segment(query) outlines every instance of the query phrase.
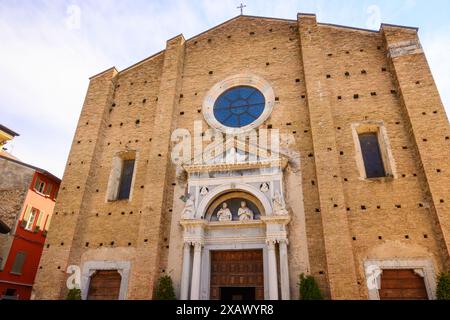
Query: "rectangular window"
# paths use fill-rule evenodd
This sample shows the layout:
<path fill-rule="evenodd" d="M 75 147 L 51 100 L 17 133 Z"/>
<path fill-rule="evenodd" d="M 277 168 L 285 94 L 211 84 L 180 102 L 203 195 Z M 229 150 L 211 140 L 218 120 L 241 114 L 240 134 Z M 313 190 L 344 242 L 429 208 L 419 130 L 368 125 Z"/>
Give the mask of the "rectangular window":
<path fill-rule="evenodd" d="M 38 216 L 38 210 L 34 208 L 32 208 L 30 214 L 29 218 L 25 227 L 26 230 L 31 231 L 32 231 L 33 226 L 35 221 Z"/>
<path fill-rule="evenodd" d="M 46 183 L 39 178 L 36 178 L 36 180 L 34 188 L 36 191 L 42 194 L 44 194 L 46 187 Z"/>
<path fill-rule="evenodd" d="M 359 138 L 363 160 L 367 178 L 375 178 L 386 177 L 386 172 L 385 168 L 378 138 L 378 134 L 375 132 L 365 133 L 359 134 Z"/>
<path fill-rule="evenodd" d="M 26 253 L 24 252 L 18 252 L 15 257 L 15 258 L 11 271 L 11 273 L 19 275 L 22 274 L 23 266 L 25 262 L 26 257 Z"/>
<path fill-rule="evenodd" d="M 122 170 L 121 174 L 120 179 L 118 194 L 117 198 L 120 200 L 127 199 L 129 199 L 130 194 L 133 175 L 134 170 L 135 160 L 134 159 L 132 160 L 124 160 L 122 166 Z"/>

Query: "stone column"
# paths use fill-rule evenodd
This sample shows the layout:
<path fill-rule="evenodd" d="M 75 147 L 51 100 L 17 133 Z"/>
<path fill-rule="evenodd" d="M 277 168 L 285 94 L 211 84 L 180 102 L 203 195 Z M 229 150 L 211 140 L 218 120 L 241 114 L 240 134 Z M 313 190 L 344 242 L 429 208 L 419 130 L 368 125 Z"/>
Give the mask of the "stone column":
<path fill-rule="evenodd" d="M 277 262 L 275 250 L 275 242 L 269 240 L 268 245 L 268 269 L 269 277 L 268 281 L 269 287 L 269 299 L 272 300 L 278 300 L 278 289 L 277 268 Z"/>
<path fill-rule="evenodd" d="M 200 243 L 195 243 L 194 250 L 192 277 L 191 288 L 191 300 L 199 300 L 200 292 L 200 282 L 201 266 L 201 262 L 202 244 Z"/>
<path fill-rule="evenodd" d="M 183 260 L 182 274 L 180 299 L 183 300 L 188 300 L 189 298 L 189 286 L 190 276 L 191 254 L 191 244 L 189 243 L 184 243 Z"/>
<path fill-rule="evenodd" d="M 287 240 L 283 240 L 279 242 L 280 267 L 281 289 L 281 296 L 282 300 L 290 300 L 290 296 L 289 275 L 288 259 L 287 246 Z"/>

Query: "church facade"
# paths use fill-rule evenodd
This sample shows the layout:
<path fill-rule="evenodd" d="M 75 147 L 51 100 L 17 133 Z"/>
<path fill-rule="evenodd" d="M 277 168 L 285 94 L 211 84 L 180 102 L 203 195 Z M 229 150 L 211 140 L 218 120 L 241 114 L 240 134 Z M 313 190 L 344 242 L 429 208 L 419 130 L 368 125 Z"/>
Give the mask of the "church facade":
<path fill-rule="evenodd" d="M 34 288 L 35 299 L 64 299 L 67 294 L 68 270 L 78 276 L 83 299 L 153 299 L 159 277 L 170 275 L 178 299 L 299 299 L 298 283 L 300 274 L 313 275 L 326 299 L 435 299 L 436 276 L 449 268 L 450 222 L 450 126 L 415 28 L 382 24 L 379 32 L 320 23 L 313 14 L 298 14 L 297 20 L 239 16 L 188 40 L 181 35 L 168 40 L 164 50 L 120 72 L 113 68 L 92 77 L 74 138 Z"/>

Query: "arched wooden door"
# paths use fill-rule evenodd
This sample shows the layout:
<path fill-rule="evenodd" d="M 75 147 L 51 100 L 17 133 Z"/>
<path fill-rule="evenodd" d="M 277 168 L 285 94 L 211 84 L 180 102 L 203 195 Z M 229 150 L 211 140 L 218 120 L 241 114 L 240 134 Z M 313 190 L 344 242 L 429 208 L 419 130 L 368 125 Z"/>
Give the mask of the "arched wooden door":
<path fill-rule="evenodd" d="M 121 276 L 116 270 L 98 270 L 91 276 L 87 300 L 118 300 L 120 292 Z"/>

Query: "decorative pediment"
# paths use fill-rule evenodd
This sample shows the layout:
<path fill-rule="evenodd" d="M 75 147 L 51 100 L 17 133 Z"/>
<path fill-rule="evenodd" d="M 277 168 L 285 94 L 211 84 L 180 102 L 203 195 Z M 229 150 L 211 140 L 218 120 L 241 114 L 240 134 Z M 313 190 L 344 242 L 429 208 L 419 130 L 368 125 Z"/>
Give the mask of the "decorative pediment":
<path fill-rule="evenodd" d="M 216 171 L 238 170 L 277 167 L 284 169 L 288 162 L 287 157 L 279 151 L 278 152 L 257 146 L 248 142 L 244 142 L 231 136 L 224 144 L 222 141 L 210 145 L 205 148 L 202 153 L 197 154 L 191 161 L 191 164 L 186 164 L 182 167 L 189 173 L 193 172 Z"/>

